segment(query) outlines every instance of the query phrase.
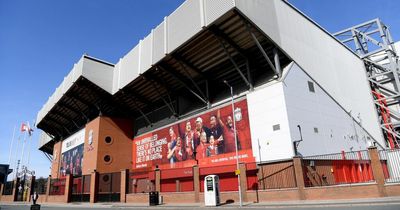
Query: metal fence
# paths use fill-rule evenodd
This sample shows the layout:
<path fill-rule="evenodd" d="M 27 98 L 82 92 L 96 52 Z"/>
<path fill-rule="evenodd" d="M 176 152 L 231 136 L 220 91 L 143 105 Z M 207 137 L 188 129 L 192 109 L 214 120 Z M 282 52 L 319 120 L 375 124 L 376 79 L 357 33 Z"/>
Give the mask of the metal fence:
<path fill-rule="evenodd" d="M 99 174 L 98 185 L 98 201 L 101 202 L 119 202 L 120 200 L 121 179 L 121 174 L 120 172 L 116 172 L 114 173 L 109 173 Z"/>
<path fill-rule="evenodd" d="M 64 195 L 65 191 L 66 178 L 55 178 L 50 180 L 50 190 L 49 195 Z"/>
<path fill-rule="evenodd" d="M 4 184 L 4 185 L 2 194 L 5 195 L 12 195 L 13 188 L 14 186 L 14 181 L 9 181 Z"/>
<path fill-rule="evenodd" d="M 297 186 L 295 178 L 294 166 L 292 161 L 287 161 L 287 162 L 260 164 L 259 163 L 258 181 L 258 185 L 260 190 L 274 189 L 293 188 Z"/>
<path fill-rule="evenodd" d="M 374 181 L 369 154 L 367 150 L 362 151 L 344 152 L 340 153 L 321 155 L 303 157 L 303 165 L 305 186 L 308 187 L 323 186 L 338 185 L 343 184 L 366 183 Z"/>
<path fill-rule="evenodd" d="M 46 194 L 47 185 L 48 179 L 46 178 L 39 178 L 35 180 L 34 185 L 34 192 L 37 192 L 39 194 Z"/>
<path fill-rule="evenodd" d="M 147 193 L 155 190 L 155 188 L 154 184 L 148 177 L 148 171 L 143 171 L 145 172 L 130 172 L 129 175 L 129 179 L 128 184 L 129 182 L 128 189 L 128 193 Z"/>
<path fill-rule="evenodd" d="M 74 176 L 72 180 L 73 183 L 72 186 L 71 201 L 74 202 L 89 202 L 90 200 L 90 191 L 91 175 L 83 175 L 81 176 Z"/>
<path fill-rule="evenodd" d="M 379 151 L 379 155 L 383 170 L 385 177 L 385 182 L 388 183 L 396 183 L 400 182 L 400 149 L 391 149 L 389 150 L 383 150 Z"/>

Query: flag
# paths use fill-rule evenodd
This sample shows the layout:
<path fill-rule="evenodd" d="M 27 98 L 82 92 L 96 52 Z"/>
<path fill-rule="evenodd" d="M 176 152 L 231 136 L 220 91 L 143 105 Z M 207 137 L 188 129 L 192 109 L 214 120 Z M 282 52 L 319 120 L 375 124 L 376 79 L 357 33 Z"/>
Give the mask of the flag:
<path fill-rule="evenodd" d="M 30 126 L 29 122 L 27 122 L 27 129 L 29 136 L 31 136 L 33 132 L 33 130 Z"/>
<path fill-rule="evenodd" d="M 29 122 L 25 123 L 22 123 L 21 126 L 21 132 L 28 132 L 29 136 L 31 136 L 33 131 L 33 130 L 30 126 Z"/>
<path fill-rule="evenodd" d="M 21 126 L 21 132 L 24 132 L 28 130 L 27 125 L 24 123 L 22 123 Z"/>

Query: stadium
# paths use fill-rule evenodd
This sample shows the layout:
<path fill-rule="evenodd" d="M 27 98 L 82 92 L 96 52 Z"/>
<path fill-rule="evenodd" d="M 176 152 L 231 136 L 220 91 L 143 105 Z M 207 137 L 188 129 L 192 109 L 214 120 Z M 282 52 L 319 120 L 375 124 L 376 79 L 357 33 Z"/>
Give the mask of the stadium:
<path fill-rule="evenodd" d="M 400 177 L 397 164 L 400 156 L 398 149 L 399 90 L 398 61 L 394 43 L 386 26 L 378 19 L 367 22 L 332 35 L 289 3 L 282 0 L 265 1 L 261 0 L 187 0 L 155 28 L 115 64 L 87 55 L 83 55 L 37 114 L 37 127 L 42 130 L 39 149 L 52 159 L 50 175 L 44 190 L 43 202 L 147 202 L 149 192 L 158 191 L 165 202 L 203 202 L 204 177 L 211 174 L 219 175 L 221 200 L 266 201 L 275 200 L 356 198 L 400 195 L 400 185 L 385 186 L 389 179 L 398 184 Z M 315 189 L 306 187 L 340 185 L 358 183 L 358 187 L 321 188 Z M 10 195 L 3 194 L 3 199 L 18 200 L 16 188 L 11 188 Z M 322 190 L 340 192 L 334 195 Z M 367 48 L 371 42 L 377 46 Z"/>

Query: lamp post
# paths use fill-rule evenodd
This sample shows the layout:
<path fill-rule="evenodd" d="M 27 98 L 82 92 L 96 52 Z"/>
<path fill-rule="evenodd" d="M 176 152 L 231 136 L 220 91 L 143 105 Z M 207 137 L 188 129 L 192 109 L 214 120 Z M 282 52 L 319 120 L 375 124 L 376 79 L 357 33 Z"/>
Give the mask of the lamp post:
<path fill-rule="evenodd" d="M 235 143 L 236 161 L 236 169 L 239 173 L 237 174 L 238 178 L 238 189 L 239 197 L 240 207 L 242 207 L 242 202 L 241 187 L 241 183 L 239 166 L 238 147 L 237 137 L 236 122 L 234 107 L 234 101 L 233 88 L 225 79 L 224 82 L 230 89 L 231 94 L 231 98 L 232 114 L 233 122 L 234 135 Z"/>

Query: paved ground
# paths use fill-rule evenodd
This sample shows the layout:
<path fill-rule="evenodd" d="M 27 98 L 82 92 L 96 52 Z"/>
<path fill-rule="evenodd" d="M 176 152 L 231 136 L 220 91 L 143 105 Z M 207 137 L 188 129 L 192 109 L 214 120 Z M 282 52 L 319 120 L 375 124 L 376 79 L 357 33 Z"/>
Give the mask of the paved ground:
<path fill-rule="evenodd" d="M 260 209 L 268 209 L 291 210 L 305 210 L 309 209 L 316 210 L 337 210 L 341 209 L 356 210 L 400 210 L 400 204 L 378 204 L 376 205 L 350 205 L 322 206 L 313 206 L 291 207 L 281 207 L 259 206 L 247 206 L 240 208 L 243 209 L 257 210 Z M 51 209 L 60 210 L 74 209 L 91 210 L 97 210 L 95 209 L 104 210 L 105 208 L 120 209 L 150 209 L 148 210 L 155 209 L 159 210 L 162 209 L 192 209 L 190 210 L 199 209 L 205 209 L 210 210 L 219 209 L 238 209 L 238 206 L 231 206 L 209 207 L 191 207 L 177 206 L 171 207 L 173 206 L 155 207 L 114 207 L 110 206 L 106 207 L 97 206 L 87 207 L 77 206 L 70 205 L 72 206 L 54 206 L 42 205 L 40 209 L 47 210 L 53 210 Z M 27 205 L 4 205 L 0 204 L 0 210 L 28 210 L 31 208 Z"/>
<path fill-rule="evenodd" d="M 367 199 L 345 200 L 317 201 L 301 201 L 279 202 L 257 203 L 247 203 L 241 208 L 248 210 L 268 209 L 291 210 L 305 210 L 309 209 L 316 210 L 337 210 L 341 209 L 358 210 L 400 210 L 400 197 L 389 197 L 387 198 Z M 76 209 L 89 210 L 120 209 L 131 209 L 135 210 L 140 209 L 158 210 L 163 209 L 188 209 L 192 210 L 203 209 L 211 210 L 218 209 L 238 209 L 239 207 L 237 203 L 223 205 L 216 207 L 209 207 L 199 206 L 199 204 L 167 204 L 155 207 L 150 207 L 144 204 L 102 203 L 91 204 L 87 203 L 73 203 L 71 204 L 42 204 L 41 209 L 46 210 L 50 210 L 52 209 L 59 210 Z M 27 203 L 0 203 L 0 210 L 29 210 L 31 205 Z"/>

